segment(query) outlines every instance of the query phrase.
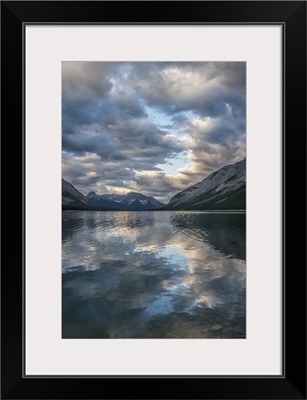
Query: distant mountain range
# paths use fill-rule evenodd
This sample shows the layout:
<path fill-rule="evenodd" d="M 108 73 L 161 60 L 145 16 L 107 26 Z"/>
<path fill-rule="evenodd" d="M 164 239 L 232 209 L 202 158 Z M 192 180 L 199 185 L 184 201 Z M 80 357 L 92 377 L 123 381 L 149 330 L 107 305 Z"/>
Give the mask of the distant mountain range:
<path fill-rule="evenodd" d="M 62 209 L 108 210 L 112 211 L 121 210 L 129 211 L 164 210 L 245 210 L 246 206 L 246 158 L 234 164 L 225 166 L 214 172 L 200 182 L 178 193 L 165 205 L 154 198 L 140 193 L 131 192 L 126 195 L 108 194 L 99 195 L 92 191 L 85 196 L 78 191 L 73 185 L 62 179 Z"/>
<path fill-rule="evenodd" d="M 234 164 L 225 166 L 209 175 L 209 176 L 200 182 L 191 186 L 175 195 L 163 209 L 164 210 L 245 210 L 246 206 L 246 158 Z"/>
<path fill-rule="evenodd" d="M 130 211 L 144 211 L 161 208 L 166 205 L 158 201 L 153 197 L 149 197 L 139 193 L 132 192 L 125 195 L 110 194 L 98 195 L 94 192 L 90 192 L 85 196 L 81 193 L 71 184 L 63 179 L 62 180 L 62 209 L 74 209 L 97 210 L 108 210 L 113 211 L 117 210 Z"/>
<path fill-rule="evenodd" d="M 155 198 L 146 196 L 140 193 L 131 192 L 126 195 L 108 194 L 98 195 L 94 192 L 87 193 L 86 199 L 91 206 L 98 207 L 106 207 L 121 210 L 139 211 L 157 209 L 166 205 L 158 201 Z"/>

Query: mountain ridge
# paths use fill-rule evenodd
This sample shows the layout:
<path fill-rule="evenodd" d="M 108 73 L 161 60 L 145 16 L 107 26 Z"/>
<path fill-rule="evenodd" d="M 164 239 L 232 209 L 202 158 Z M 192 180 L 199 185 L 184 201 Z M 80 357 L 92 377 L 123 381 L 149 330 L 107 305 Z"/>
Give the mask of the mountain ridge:
<path fill-rule="evenodd" d="M 173 196 L 163 210 L 246 210 L 246 156 L 244 159 L 231 165 L 227 165 L 215 171 L 203 180 L 187 188 Z"/>
<path fill-rule="evenodd" d="M 157 209 L 161 208 L 165 206 L 165 204 L 160 202 L 151 196 L 147 196 L 140 193 L 134 192 L 130 192 L 126 195 L 108 194 L 98 195 L 92 191 L 85 196 L 88 202 L 93 206 L 111 206 L 119 210 L 137 211 Z"/>
<path fill-rule="evenodd" d="M 62 207 L 66 208 L 70 207 L 75 208 L 87 209 L 89 206 L 89 204 L 86 199 L 84 195 L 76 189 L 73 185 L 62 178 Z"/>
<path fill-rule="evenodd" d="M 179 192 L 171 198 L 167 205 L 158 201 L 154 197 L 135 192 L 130 192 L 126 195 L 110 194 L 105 194 L 99 195 L 93 191 L 90 192 L 85 196 L 81 193 L 70 183 L 62 179 L 62 209 L 69 209 L 101 210 L 118 211 L 179 210 L 210 210 L 214 211 L 231 210 L 246 210 L 246 158 L 233 164 L 224 166 L 213 172 L 201 181 Z"/>
<path fill-rule="evenodd" d="M 165 204 L 160 202 L 153 197 L 144 195 L 136 192 L 130 192 L 126 195 L 108 194 L 98 195 L 93 191 L 90 192 L 85 196 L 74 187 L 73 185 L 62 178 L 62 209 L 67 210 L 83 210 L 128 211 L 145 211 L 162 208 Z"/>

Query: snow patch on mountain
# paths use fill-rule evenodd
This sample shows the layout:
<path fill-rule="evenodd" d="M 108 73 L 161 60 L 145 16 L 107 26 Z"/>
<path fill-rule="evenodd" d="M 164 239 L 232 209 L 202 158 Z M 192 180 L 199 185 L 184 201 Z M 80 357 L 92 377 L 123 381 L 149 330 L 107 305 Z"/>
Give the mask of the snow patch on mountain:
<path fill-rule="evenodd" d="M 136 209 L 137 210 L 146 210 L 160 208 L 166 205 L 153 198 L 154 197 L 144 195 L 140 193 L 132 192 L 125 195 L 111 194 L 105 194 L 99 195 L 94 192 L 89 192 L 86 197 L 90 204 L 98 206 L 106 205 L 122 210 Z"/>
<path fill-rule="evenodd" d="M 120 202 L 124 199 L 125 196 L 124 195 L 112 194 L 105 194 L 101 196 L 102 198 L 110 201 L 114 201 L 119 203 Z"/>

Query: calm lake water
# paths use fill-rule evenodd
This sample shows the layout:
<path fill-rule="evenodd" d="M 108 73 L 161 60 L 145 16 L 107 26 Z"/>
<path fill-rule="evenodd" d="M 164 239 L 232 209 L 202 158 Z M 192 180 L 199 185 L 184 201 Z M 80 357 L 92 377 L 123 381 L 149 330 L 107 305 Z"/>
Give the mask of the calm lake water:
<path fill-rule="evenodd" d="M 246 334 L 246 312 L 245 213 L 168 212 L 111 212 L 63 211 L 62 230 L 62 338 L 244 338 Z"/>

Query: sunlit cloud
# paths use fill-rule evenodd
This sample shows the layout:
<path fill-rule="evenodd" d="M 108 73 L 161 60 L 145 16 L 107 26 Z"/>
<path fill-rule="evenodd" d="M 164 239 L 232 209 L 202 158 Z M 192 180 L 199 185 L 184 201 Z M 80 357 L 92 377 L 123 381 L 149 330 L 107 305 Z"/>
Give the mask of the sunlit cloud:
<path fill-rule="evenodd" d="M 130 191 L 135 191 L 150 195 L 166 203 L 174 194 L 190 185 L 195 184 L 220 167 L 240 160 L 246 156 L 246 67 L 244 62 L 151 62 L 128 63 L 87 62 L 62 62 L 62 170 L 63 178 L 70 182 L 84 194 L 94 190 L 97 194 L 110 193 L 124 194 Z"/>

